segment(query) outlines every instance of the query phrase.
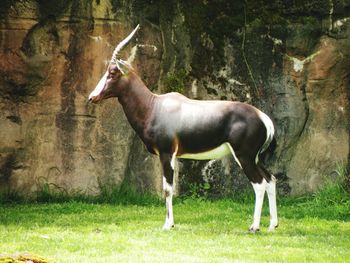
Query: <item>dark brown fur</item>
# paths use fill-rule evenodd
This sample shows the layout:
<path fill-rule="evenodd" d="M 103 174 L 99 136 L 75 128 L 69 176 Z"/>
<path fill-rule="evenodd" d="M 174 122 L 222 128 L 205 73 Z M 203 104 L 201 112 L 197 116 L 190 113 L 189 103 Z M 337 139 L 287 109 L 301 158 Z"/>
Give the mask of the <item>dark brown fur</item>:
<path fill-rule="evenodd" d="M 255 164 L 255 158 L 266 139 L 266 128 L 254 107 L 245 103 L 226 101 L 204 101 L 192 100 L 178 93 L 170 93 L 162 95 L 156 95 L 149 90 L 131 68 L 126 75 L 122 75 L 116 66 L 111 64 L 108 70 L 108 75 L 105 87 L 99 96 L 90 99 L 95 103 L 110 97 L 117 97 L 122 106 L 130 124 L 144 143 L 149 151 L 154 154 L 159 154 L 167 182 L 172 186 L 172 171 L 170 167 L 170 161 L 174 152 L 179 156 L 186 153 L 201 153 L 217 147 L 224 143 L 229 143 L 235 151 L 237 157 L 240 162 L 245 173 L 251 182 L 260 183 L 263 178 L 270 182 L 271 176 L 261 164 Z"/>

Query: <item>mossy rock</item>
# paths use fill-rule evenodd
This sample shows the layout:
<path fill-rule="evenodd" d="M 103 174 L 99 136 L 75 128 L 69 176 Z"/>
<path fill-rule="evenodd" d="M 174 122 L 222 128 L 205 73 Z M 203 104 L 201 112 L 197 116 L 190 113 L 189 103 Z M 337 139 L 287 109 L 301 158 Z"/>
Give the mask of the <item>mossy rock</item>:
<path fill-rule="evenodd" d="M 168 73 L 164 79 L 163 84 L 164 82 L 165 92 L 174 92 L 183 93 L 186 82 L 186 75 L 187 77 L 185 70 L 179 70 L 177 71 L 172 73 Z"/>

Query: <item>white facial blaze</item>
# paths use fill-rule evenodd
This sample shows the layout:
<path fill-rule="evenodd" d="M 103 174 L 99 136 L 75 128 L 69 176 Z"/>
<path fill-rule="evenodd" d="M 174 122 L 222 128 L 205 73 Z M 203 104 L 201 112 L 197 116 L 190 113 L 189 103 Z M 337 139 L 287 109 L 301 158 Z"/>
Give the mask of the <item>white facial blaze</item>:
<path fill-rule="evenodd" d="M 98 96 L 103 90 L 105 86 L 107 79 L 108 72 L 106 72 L 100 80 L 94 90 L 90 93 L 89 98 L 89 100 L 94 97 Z"/>

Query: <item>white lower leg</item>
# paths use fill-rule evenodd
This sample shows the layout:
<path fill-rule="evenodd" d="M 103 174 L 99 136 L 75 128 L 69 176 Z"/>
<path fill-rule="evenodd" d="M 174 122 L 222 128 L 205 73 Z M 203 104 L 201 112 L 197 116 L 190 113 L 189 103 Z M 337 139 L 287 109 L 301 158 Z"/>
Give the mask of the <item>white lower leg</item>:
<path fill-rule="evenodd" d="M 266 189 L 268 196 L 269 203 L 270 217 L 270 223 L 269 230 L 271 231 L 275 229 L 278 225 L 277 209 L 276 200 L 276 180 L 274 176 L 272 176 L 272 178 L 270 182 L 266 184 Z"/>
<path fill-rule="evenodd" d="M 173 209 L 172 205 L 173 187 L 169 184 L 168 184 L 164 176 L 163 178 L 163 188 L 166 198 L 166 216 L 165 223 L 163 227 L 164 230 L 169 230 L 174 226 Z"/>
<path fill-rule="evenodd" d="M 255 198 L 256 198 L 255 202 L 255 206 L 254 213 L 253 223 L 250 228 L 250 231 L 255 232 L 258 230 L 259 230 L 260 224 L 261 214 L 264 197 L 266 186 L 266 181 L 267 180 L 263 179 L 262 183 L 252 183 L 255 193 Z"/>

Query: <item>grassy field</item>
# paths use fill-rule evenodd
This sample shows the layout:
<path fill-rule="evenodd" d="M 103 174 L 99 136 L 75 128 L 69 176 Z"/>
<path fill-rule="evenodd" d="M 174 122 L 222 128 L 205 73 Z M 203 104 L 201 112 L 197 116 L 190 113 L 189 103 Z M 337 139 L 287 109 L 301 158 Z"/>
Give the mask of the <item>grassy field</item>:
<path fill-rule="evenodd" d="M 305 198 L 293 199 L 279 199 L 280 227 L 273 233 L 267 232 L 268 220 L 268 212 L 266 204 L 263 213 L 261 231 L 256 234 L 248 233 L 248 227 L 252 221 L 253 201 L 251 197 L 234 200 L 209 201 L 194 199 L 176 199 L 174 209 L 176 227 L 170 232 L 161 231 L 166 209 L 158 202 L 148 202 L 142 205 L 97 203 L 73 201 L 58 203 L 14 204 L 0 204 L 0 254 L 30 253 L 59 262 L 230 262 L 235 261 L 242 262 L 350 262 L 350 201 L 348 192 L 332 194 L 332 191 Z"/>

